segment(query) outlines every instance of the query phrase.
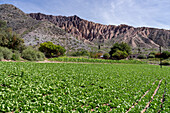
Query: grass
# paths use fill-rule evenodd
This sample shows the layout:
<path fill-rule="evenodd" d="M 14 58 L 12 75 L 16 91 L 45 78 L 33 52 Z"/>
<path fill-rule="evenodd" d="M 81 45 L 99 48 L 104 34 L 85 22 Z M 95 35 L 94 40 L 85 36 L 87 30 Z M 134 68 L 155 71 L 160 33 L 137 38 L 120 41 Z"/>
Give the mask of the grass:
<path fill-rule="evenodd" d="M 116 63 L 131 64 L 145 64 L 147 63 L 142 61 L 136 60 L 113 60 L 99 59 L 86 58 L 82 57 L 60 57 L 56 58 L 52 58 L 48 60 L 51 61 L 55 61 L 70 62 L 85 62 L 89 63 L 87 62 L 92 63 Z"/>

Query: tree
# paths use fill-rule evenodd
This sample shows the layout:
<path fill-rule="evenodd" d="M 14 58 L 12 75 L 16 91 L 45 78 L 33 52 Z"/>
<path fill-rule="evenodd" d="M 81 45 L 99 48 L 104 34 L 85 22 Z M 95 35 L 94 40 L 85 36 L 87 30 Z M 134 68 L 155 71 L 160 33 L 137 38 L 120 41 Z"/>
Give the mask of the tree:
<path fill-rule="evenodd" d="M 114 59 L 123 59 L 129 57 L 127 56 L 131 54 L 131 48 L 127 43 L 121 42 L 123 43 L 115 43 L 111 49 L 111 51 L 109 53 L 111 58 Z"/>
<path fill-rule="evenodd" d="M 166 59 L 168 59 L 170 56 L 170 52 L 166 51 L 163 51 L 161 54 L 161 58 Z"/>
<path fill-rule="evenodd" d="M 112 59 L 117 59 L 118 60 L 123 59 L 128 57 L 128 55 L 126 51 L 122 51 L 118 50 L 116 52 L 112 54 Z"/>
<path fill-rule="evenodd" d="M 63 46 L 53 44 L 52 42 L 43 42 L 45 43 L 41 43 L 39 49 L 42 53 L 43 51 L 46 57 L 57 57 L 63 55 L 64 55 L 65 51 L 66 52 L 65 48 L 61 47 Z"/>
<path fill-rule="evenodd" d="M 10 49 L 21 50 L 24 46 L 24 40 L 20 38 L 19 34 L 18 36 L 15 32 L 13 32 L 11 28 L 8 28 L 6 22 L 4 22 L 0 20 L 0 46 L 9 48 Z"/>

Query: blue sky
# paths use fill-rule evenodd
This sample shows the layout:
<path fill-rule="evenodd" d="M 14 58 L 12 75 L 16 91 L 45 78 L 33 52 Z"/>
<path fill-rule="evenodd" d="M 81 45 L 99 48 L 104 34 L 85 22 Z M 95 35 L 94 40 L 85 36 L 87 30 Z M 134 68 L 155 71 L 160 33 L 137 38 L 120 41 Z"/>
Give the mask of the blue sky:
<path fill-rule="evenodd" d="M 116 25 L 125 24 L 130 25 L 136 27 L 144 27 L 142 26 L 151 27 L 169 29 L 170 29 L 170 0 L 0 0 L 0 4 L 9 3 L 7 4 L 12 4 L 24 11 L 26 13 L 40 12 L 42 13 L 54 15 L 58 15 L 69 16 L 76 15 L 84 19 L 98 23 L 110 25 Z"/>

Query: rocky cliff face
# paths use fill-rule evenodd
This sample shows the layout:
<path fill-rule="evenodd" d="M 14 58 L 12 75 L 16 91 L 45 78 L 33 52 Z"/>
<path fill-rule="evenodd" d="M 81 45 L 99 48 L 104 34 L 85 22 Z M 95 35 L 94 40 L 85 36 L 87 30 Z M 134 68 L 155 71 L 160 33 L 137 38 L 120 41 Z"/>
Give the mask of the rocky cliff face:
<path fill-rule="evenodd" d="M 14 31 L 21 35 L 22 38 L 24 39 L 25 45 L 36 45 L 44 42 L 49 41 L 53 42 L 54 44 L 58 44 L 65 47 L 67 51 L 75 51 L 81 49 L 90 50 L 90 48 L 83 42 L 77 39 L 70 34 L 65 32 L 65 31 L 52 23 L 47 21 L 44 21 L 36 20 L 32 18 L 16 7 L 12 5 L 7 4 L 3 4 L 1 5 L 0 6 L 0 20 L 6 21 L 8 26 L 9 27 L 13 28 Z"/>
<path fill-rule="evenodd" d="M 113 25 L 104 25 L 84 20 L 75 15 L 75 16 L 66 17 L 64 16 L 57 16 L 47 15 L 39 13 L 32 13 L 28 15 L 37 20 L 48 21 L 58 26 L 79 39 L 84 41 L 85 42 L 90 42 L 96 44 L 108 45 L 112 45 L 115 42 L 122 42 L 122 41 L 127 43 L 133 47 L 139 47 L 152 48 L 157 47 L 160 45 L 162 45 L 164 47 L 170 47 L 170 30 L 168 30 L 152 28 L 143 27 L 135 28 L 131 26 L 125 25 L 121 25 L 117 26 Z"/>

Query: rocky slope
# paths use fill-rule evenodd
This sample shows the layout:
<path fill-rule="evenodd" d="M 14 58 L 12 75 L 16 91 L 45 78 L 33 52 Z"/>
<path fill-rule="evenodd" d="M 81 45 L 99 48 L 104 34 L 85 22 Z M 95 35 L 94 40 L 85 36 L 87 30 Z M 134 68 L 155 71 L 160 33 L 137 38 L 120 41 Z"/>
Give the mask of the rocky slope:
<path fill-rule="evenodd" d="M 125 25 L 121 25 L 117 26 L 113 25 L 104 25 L 84 20 L 75 15 L 75 16 L 66 17 L 64 16 L 57 16 L 47 15 L 39 13 L 32 13 L 28 15 L 37 20 L 48 21 L 65 30 L 66 31 L 79 39 L 84 41 L 85 42 L 91 42 L 95 44 L 107 45 L 111 45 L 115 42 L 122 42 L 122 41 L 127 43 L 133 47 L 155 48 L 156 48 L 160 45 L 166 48 L 169 48 L 170 46 L 170 30 L 168 30 L 152 28 L 143 27 L 135 28 L 131 26 Z"/>
<path fill-rule="evenodd" d="M 56 44 L 59 44 L 63 46 L 68 50 L 66 51 L 73 51 L 79 49 L 83 49 L 90 50 L 90 48 L 83 42 L 77 39 L 70 34 L 65 32 L 64 30 L 58 27 L 50 22 L 45 22 L 38 20 L 36 20 L 32 18 L 28 15 L 23 12 L 19 9 L 12 5 L 6 4 L 2 4 L 4 5 L 0 5 L 0 20 L 2 20 L 6 21 L 8 26 L 12 28 L 13 28 L 13 30 L 20 34 L 22 38 L 23 38 L 26 45 L 35 45 L 39 44 L 43 42 L 50 41 Z"/>

